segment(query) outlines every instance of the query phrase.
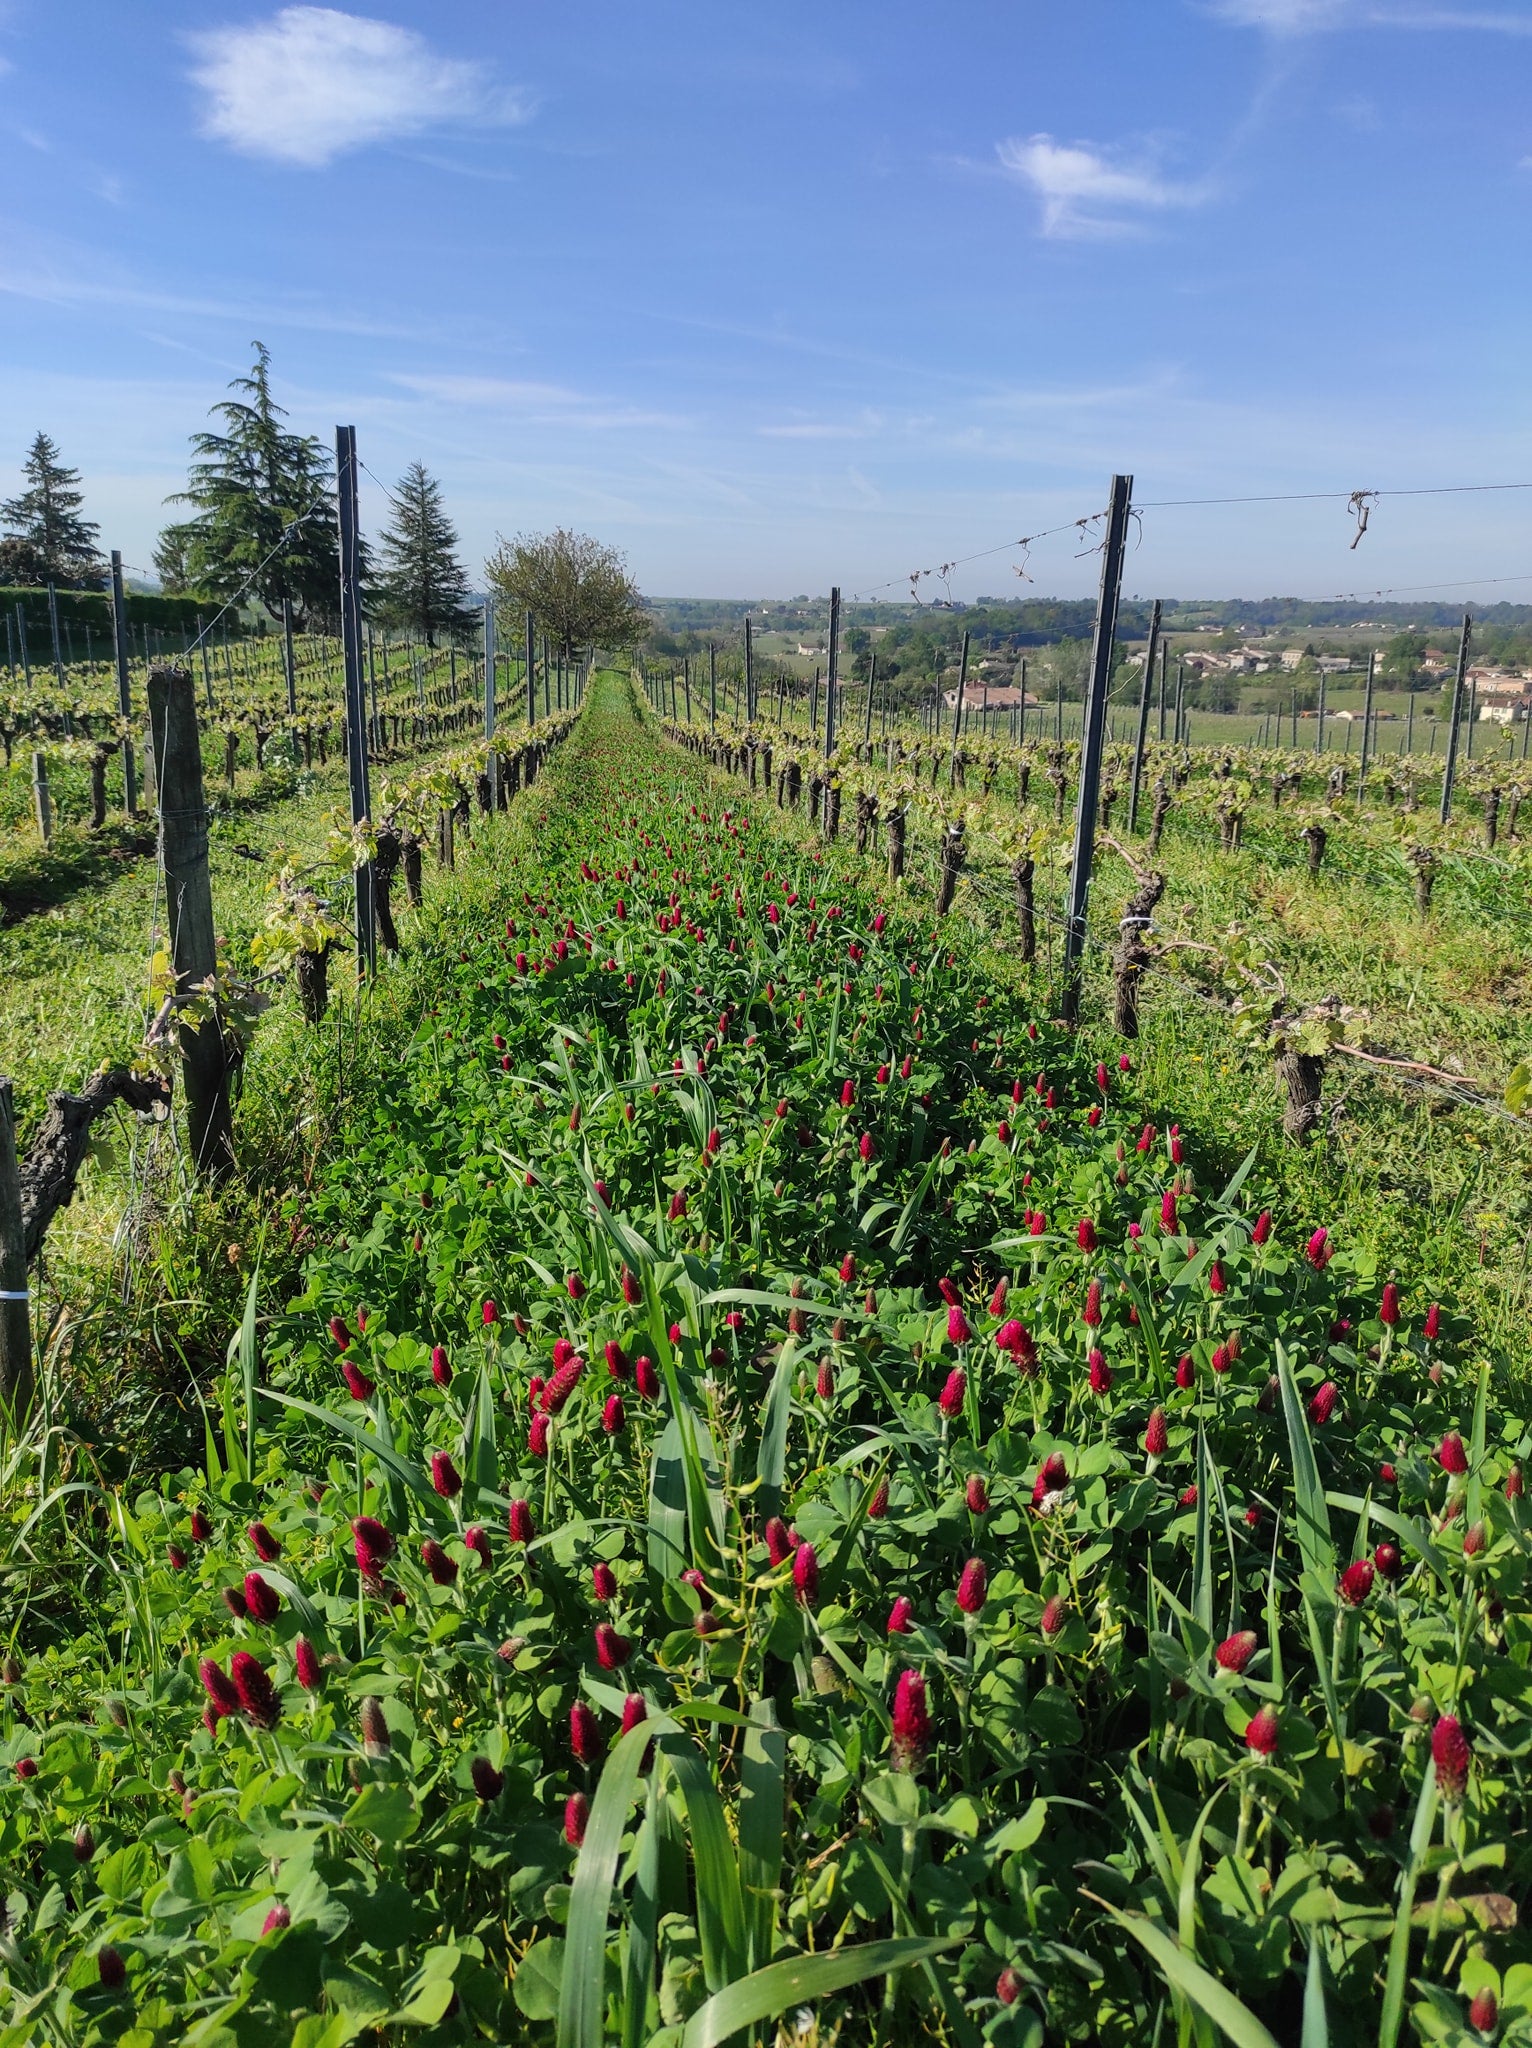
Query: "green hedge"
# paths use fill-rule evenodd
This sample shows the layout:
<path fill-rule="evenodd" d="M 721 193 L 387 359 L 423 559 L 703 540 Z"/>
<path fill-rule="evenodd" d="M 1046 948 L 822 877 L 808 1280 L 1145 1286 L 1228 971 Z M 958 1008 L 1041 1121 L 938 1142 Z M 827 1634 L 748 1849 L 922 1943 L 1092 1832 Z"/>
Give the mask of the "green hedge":
<path fill-rule="evenodd" d="M 199 614 L 205 624 L 218 610 L 217 599 L 129 592 L 124 595 L 128 622 L 134 631 L 146 626 L 177 642 L 196 633 Z M 56 596 L 61 631 L 67 621 L 75 642 L 75 659 L 85 659 L 84 629 L 90 629 L 94 654 L 104 659 L 110 650 L 111 623 L 109 598 L 105 591 L 58 590 Z M 0 612 L 13 618 L 19 605 L 26 621 L 29 654 L 35 659 L 52 658 L 46 588 L 0 585 Z M 246 630 L 238 615 L 230 611 L 224 622 L 233 636 Z"/>

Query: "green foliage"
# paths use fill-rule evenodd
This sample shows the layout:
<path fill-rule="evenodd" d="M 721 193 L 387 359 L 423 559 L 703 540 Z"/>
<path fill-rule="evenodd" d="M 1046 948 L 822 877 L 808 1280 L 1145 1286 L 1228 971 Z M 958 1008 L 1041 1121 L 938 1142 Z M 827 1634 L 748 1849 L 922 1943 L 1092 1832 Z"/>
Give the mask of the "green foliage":
<path fill-rule="evenodd" d="M 333 506 L 333 462 L 315 436 L 291 433 L 283 424 L 287 414 L 271 395 L 269 350 L 257 342 L 251 373 L 232 380 L 229 389 L 238 394 L 211 409 L 224 431 L 203 430 L 192 436 L 193 460 L 187 488 L 172 500 L 194 506 L 195 517 L 168 530 L 156 555 L 157 566 L 169 568 L 180 586 L 228 601 L 248 591 L 249 601 L 262 603 L 273 620 L 281 617 L 284 600 L 290 601 L 301 625 L 309 615 L 330 618 L 338 608 L 338 542 Z"/>
<path fill-rule="evenodd" d="M 466 631 L 472 623 L 466 574 L 458 557 L 457 534 L 443 508 L 440 486 L 418 461 L 410 465 L 396 487 L 392 522 L 381 534 L 376 606 L 384 622 L 413 631 L 434 647 L 439 634 Z"/>
<path fill-rule="evenodd" d="M 587 535 L 559 529 L 547 534 L 526 534 L 501 542 L 484 568 L 489 587 L 512 621 L 531 610 L 539 630 L 568 657 L 581 648 L 623 649 L 637 644 L 647 634 L 649 622 L 642 600 L 619 552 Z"/>
<path fill-rule="evenodd" d="M 58 447 L 45 432 L 38 431 L 22 465 L 23 491 L 0 504 L 0 525 L 5 536 L 0 561 L 5 576 L 18 582 L 51 583 L 61 588 L 96 582 L 103 571 L 98 547 L 99 527 L 81 516 L 84 494 L 79 488 L 79 472 L 63 464 Z"/>
<path fill-rule="evenodd" d="M 212 2024 L 253 2045 L 436 2028 L 443 2039 L 721 2043 L 812 2000 L 820 2036 L 844 2041 L 1273 2038 L 1372 2044 L 1411 2000 L 1445 2031 L 1485 1975 L 1522 1997 L 1530 1614 L 1517 1466 L 1529 1438 L 1467 1319 L 1404 1278 L 1401 1321 L 1384 1321 L 1377 1264 L 1333 1214 L 1255 1219 L 1268 1194 L 1254 1154 L 1227 1179 L 1184 1136 L 1143 1129 L 1130 1078 L 1094 1061 L 961 933 L 885 906 L 830 855 L 643 733 L 609 677 L 525 803 L 525 827 L 460 874 L 478 915 L 442 934 L 410 989 L 408 1030 L 355 1088 L 345 1140 L 300 1196 L 311 1249 L 296 1297 L 258 1322 L 253 1288 L 196 1456 L 149 1484 L 56 1497 L 37 1463 L 10 1470 L 0 1567 L 21 1588 L 66 1544 L 73 1576 L 10 1606 L 17 1670 L 0 1693 L 0 1829 L 11 1876 L 3 1987 L 14 2037 L 182 2039 Z M 204 1723 L 200 1659 L 252 1655 L 276 1688 Z M 1429 1723 L 1450 1712 L 1468 1732 L 1473 1767 L 1438 1801 Z M 1383 1532 L 1401 1554 L 1352 1605 L 1337 1579 Z M 382 1522 L 394 1550 L 360 1570 L 352 1521 Z M 278 1597 L 271 1619 L 229 1609 L 253 1570 Z M 509 1540 L 510 1503 L 529 1504 L 532 1541 Z"/>

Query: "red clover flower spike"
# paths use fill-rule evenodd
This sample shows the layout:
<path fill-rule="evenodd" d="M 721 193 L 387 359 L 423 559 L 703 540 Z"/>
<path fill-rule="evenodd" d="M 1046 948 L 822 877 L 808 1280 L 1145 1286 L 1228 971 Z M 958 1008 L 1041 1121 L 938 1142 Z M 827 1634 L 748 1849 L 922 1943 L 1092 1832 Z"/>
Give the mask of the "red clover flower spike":
<path fill-rule="evenodd" d="M 957 1605 L 962 1612 L 971 1617 L 977 1616 L 985 1604 L 988 1586 L 988 1572 L 983 1560 L 971 1557 L 963 1568 L 956 1595 Z"/>
<path fill-rule="evenodd" d="M 280 1594 L 258 1573 L 253 1571 L 245 1575 L 244 1594 L 247 1612 L 251 1620 L 260 1625 L 269 1625 L 276 1620 L 281 1606 Z"/>
<path fill-rule="evenodd" d="M 1245 1739 L 1248 1748 L 1253 1756 L 1268 1757 L 1276 1753 L 1280 1740 L 1280 1720 L 1276 1709 L 1269 1704 L 1262 1707 L 1246 1726 Z"/>
<path fill-rule="evenodd" d="M 295 1671 L 298 1683 L 307 1692 L 316 1693 L 323 1688 L 323 1668 L 317 1653 L 306 1637 L 300 1635 L 295 1639 L 294 1646 Z"/>
<path fill-rule="evenodd" d="M 1432 1735 L 1432 1755 L 1438 1788 L 1443 1798 L 1450 1803 L 1456 1803 L 1463 1798 L 1472 1760 L 1471 1746 L 1457 1718 L 1445 1714 L 1437 1720 Z"/>
<path fill-rule="evenodd" d="M 599 1725 L 591 1709 L 585 1702 L 576 1700 L 570 1708 L 569 1722 L 571 1751 L 576 1761 L 584 1766 L 599 1760 L 604 1748 Z"/>
<path fill-rule="evenodd" d="M 359 1403 L 365 1403 L 371 1399 L 375 1391 L 375 1382 L 349 1359 L 343 1358 L 341 1362 L 342 1375 L 351 1397 Z"/>
<path fill-rule="evenodd" d="M 951 1420 L 962 1413 L 966 1394 L 967 1378 L 961 1368 L 954 1368 L 948 1375 L 938 1400 L 940 1412 Z"/>
<path fill-rule="evenodd" d="M 906 1670 L 901 1673 L 896 1685 L 891 1718 L 891 1750 L 896 1769 L 912 1772 L 919 1769 L 929 1748 L 931 1737 L 931 1725 L 926 1700 L 925 1682 L 917 1672 Z"/>
<path fill-rule="evenodd" d="M 1374 1559 L 1364 1557 L 1347 1566 L 1340 1576 L 1337 1589 L 1340 1600 L 1348 1608 L 1356 1609 L 1363 1605 L 1372 1591 L 1376 1568 Z"/>
<path fill-rule="evenodd" d="M 369 1516 L 358 1516 L 351 1524 L 356 1559 L 359 1570 L 367 1577 L 376 1577 L 395 1553 L 395 1541 L 390 1531 L 380 1522 Z"/>
<path fill-rule="evenodd" d="M 280 1698 L 265 1667 L 250 1653 L 238 1650 L 231 1660 L 230 1675 L 238 1697 L 240 1708 L 254 1726 L 264 1729 L 274 1728 L 281 1719 L 282 1709 Z"/>
<path fill-rule="evenodd" d="M 819 1593 L 819 1567 L 814 1546 L 808 1543 L 801 1543 L 794 1554 L 792 1575 L 796 1597 L 800 1604 L 810 1608 L 818 1604 Z"/>
<path fill-rule="evenodd" d="M 1053 1453 L 1045 1461 L 1034 1483 L 1033 1496 L 1034 1506 L 1042 1507 L 1052 1495 L 1061 1493 L 1069 1483 L 1066 1462 L 1061 1453 Z"/>

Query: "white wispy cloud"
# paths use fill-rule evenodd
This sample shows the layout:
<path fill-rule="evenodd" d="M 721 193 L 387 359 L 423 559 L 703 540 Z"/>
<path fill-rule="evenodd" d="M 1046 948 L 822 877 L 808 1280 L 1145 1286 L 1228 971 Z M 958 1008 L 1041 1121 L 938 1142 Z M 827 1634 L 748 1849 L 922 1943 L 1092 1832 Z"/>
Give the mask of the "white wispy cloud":
<path fill-rule="evenodd" d="M 308 168 L 320 168 L 342 154 L 379 141 L 394 141 L 457 124 L 506 124 L 529 118 L 527 100 L 498 86 L 484 65 L 441 55 L 418 32 L 394 24 L 325 7 L 294 4 L 263 21 L 194 32 L 188 39 L 197 57 L 191 76 L 205 97 L 202 132 L 247 154 Z"/>
<path fill-rule="evenodd" d="M 759 435 L 769 439 L 813 441 L 866 439 L 878 433 L 884 423 L 880 414 L 863 409 L 856 418 L 830 421 L 803 420 L 762 424 L 756 429 Z"/>
<path fill-rule="evenodd" d="M 389 380 L 420 397 L 445 406 L 493 412 L 516 418 L 520 423 L 588 429 L 654 428 L 677 429 L 692 423 L 672 413 L 645 409 L 551 383 L 448 373 L 434 374 L 397 373 Z"/>
<path fill-rule="evenodd" d="M 1373 28 L 1452 32 L 1478 32 L 1523 37 L 1532 36 L 1532 14 L 1499 8 L 1469 8 L 1412 4 L 1390 0 L 1209 0 L 1208 12 L 1234 25 L 1261 28 L 1276 36 L 1298 36 L 1345 28 Z"/>
<path fill-rule="evenodd" d="M 1088 143 L 1059 143 L 1045 133 L 1000 141 L 996 149 L 1002 168 L 1031 187 L 1041 200 L 1043 233 L 1054 238 L 1100 237 L 1130 232 L 1149 213 L 1204 204 L 1212 194 L 1207 183 L 1179 183 L 1166 178 L 1148 161 L 1130 161 L 1119 154 Z"/>

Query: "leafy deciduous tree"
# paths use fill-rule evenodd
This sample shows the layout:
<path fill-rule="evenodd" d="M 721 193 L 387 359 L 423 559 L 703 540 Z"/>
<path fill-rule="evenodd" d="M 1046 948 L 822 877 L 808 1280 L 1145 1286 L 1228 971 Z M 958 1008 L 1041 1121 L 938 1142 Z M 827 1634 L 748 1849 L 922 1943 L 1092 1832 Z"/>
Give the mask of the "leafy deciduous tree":
<path fill-rule="evenodd" d="M 549 534 L 519 535 L 509 542 L 502 539 L 486 566 L 487 581 L 498 599 L 516 611 L 531 610 L 543 632 L 569 656 L 580 646 L 626 647 L 645 637 L 651 621 L 619 551 L 588 536 L 560 528 Z"/>

